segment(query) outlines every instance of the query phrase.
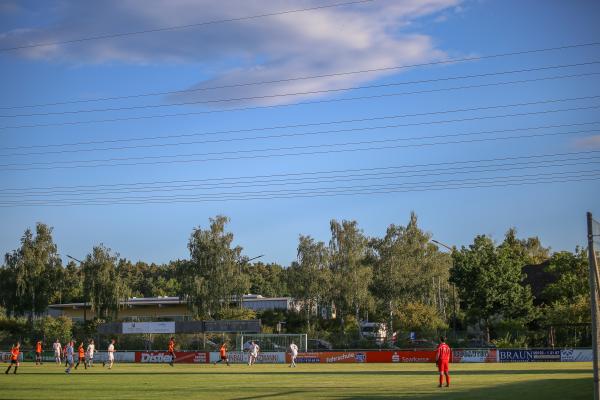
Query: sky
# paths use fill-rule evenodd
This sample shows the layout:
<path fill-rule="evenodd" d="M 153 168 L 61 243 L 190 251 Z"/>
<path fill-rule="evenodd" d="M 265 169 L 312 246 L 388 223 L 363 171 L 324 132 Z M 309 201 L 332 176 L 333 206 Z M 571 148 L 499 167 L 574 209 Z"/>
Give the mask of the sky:
<path fill-rule="evenodd" d="M 224 214 L 245 256 L 286 265 L 295 260 L 299 234 L 329 242 L 329 220 L 356 220 L 367 236 L 383 236 L 389 224 L 406 224 L 414 210 L 420 226 L 437 240 L 450 245 L 468 245 L 476 235 L 487 234 L 499 242 L 510 227 L 516 228 L 520 237 L 537 236 L 556 252 L 586 245 L 586 211 L 599 215 L 600 109 L 600 3 L 593 1 L 547 1 L 375 0 L 369 1 L 259 0 L 192 0 L 22 1 L 0 0 L 0 253 L 17 249 L 23 232 L 40 221 L 51 226 L 60 254 L 83 258 L 100 242 L 129 260 L 161 263 L 189 257 L 187 242 L 194 227 L 207 228 L 211 217 Z"/>

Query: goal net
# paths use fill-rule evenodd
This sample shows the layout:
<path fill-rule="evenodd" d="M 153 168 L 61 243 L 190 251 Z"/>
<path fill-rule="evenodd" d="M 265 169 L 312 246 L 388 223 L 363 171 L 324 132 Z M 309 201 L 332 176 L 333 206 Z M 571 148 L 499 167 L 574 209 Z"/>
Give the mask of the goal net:
<path fill-rule="evenodd" d="M 259 345 L 261 351 L 266 352 L 287 352 L 291 343 L 295 343 L 298 347 L 299 351 L 304 352 L 307 350 L 307 334 L 239 334 L 236 339 L 236 349 L 240 351 L 247 351 L 249 348 L 252 341 Z"/>

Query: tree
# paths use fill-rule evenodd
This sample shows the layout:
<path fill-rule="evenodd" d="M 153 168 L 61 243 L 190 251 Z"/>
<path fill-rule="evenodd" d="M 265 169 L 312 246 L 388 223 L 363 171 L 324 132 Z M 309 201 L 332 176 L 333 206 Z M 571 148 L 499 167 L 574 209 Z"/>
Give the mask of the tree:
<path fill-rule="evenodd" d="M 129 294 L 129 289 L 120 278 L 116 267 L 118 255 L 112 253 L 110 249 L 101 244 L 94 247 L 91 254 L 88 254 L 83 264 L 84 288 L 84 294 L 86 298 L 90 303 L 91 309 L 95 311 L 97 317 L 103 319 L 111 319 L 116 317 L 120 305 L 120 301 L 127 298 Z"/>
<path fill-rule="evenodd" d="M 418 332 L 425 335 L 431 335 L 442 329 L 446 329 L 447 325 L 440 316 L 436 307 L 416 301 L 417 302 L 407 302 L 398 305 L 396 313 L 398 324 L 406 331 L 411 331 Z"/>
<path fill-rule="evenodd" d="M 452 254 L 453 264 L 451 271 L 451 281 L 456 284 L 461 300 L 468 313 L 483 325 L 487 341 L 490 341 L 490 331 L 494 317 L 498 317 L 525 320 L 531 319 L 533 307 L 530 287 L 522 285 L 523 276 L 522 269 L 526 262 L 521 248 L 508 231 L 505 241 L 497 248 L 491 239 L 485 236 L 477 236 L 472 244 L 467 248 L 463 247 Z"/>
<path fill-rule="evenodd" d="M 373 284 L 371 289 L 374 296 L 379 300 L 379 304 L 390 318 L 390 332 L 393 332 L 392 319 L 395 310 L 399 310 L 399 304 L 412 304 L 416 302 L 429 305 L 440 315 L 444 314 L 448 298 L 448 283 L 450 263 L 450 259 L 446 254 L 440 253 L 435 245 L 430 242 L 430 235 L 422 231 L 417 224 L 417 216 L 412 212 L 410 220 L 406 227 L 393 224 L 389 226 L 383 239 L 375 239 L 372 245 L 376 255 L 374 265 L 374 273 Z"/>
<path fill-rule="evenodd" d="M 8 280 L 7 295 L 8 299 L 3 300 L 9 312 L 21 315 L 28 313 L 31 321 L 34 313 L 38 314 L 46 311 L 48 304 L 55 299 L 58 291 L 57 283 L 62 269 L 60 257 L 57 252 L 57 248 L 52 239 L 52 228 L 39 222 L 36 226 L 36 235 L 27 229 L 21 239 L 21 247 L 5 255 L 6 269 L 5 276 Z"/>
<path fill-rule="evenodd" d="M 282 266 L 274 263 L 266 264 L 260 262 L 249 265 L 245 264 L 242 269 L 244 274 L 248 276 L 250 283 L 250 293 L 260 294 L 269 297 L 274 297 L 287 296 L 288 294 L 287 284 L 285 275 L 285 271 Z"/>
<path fill-rule="evenodd" d="M 328 250 L 323 242 L 316 242 L 312 237 L 300 235 L 297 253 L 297 262 L 292 263 L 288 271 L 288 275 L 290 292 L 294 299 L 300 303 L 306 314 L 308 325 L 310 331 L 310 318 L 313 310 L 318 308 L 320 302 L 330 298 L 329 294 L 331 286 L 331 273 L 329 269 L 329 255 Z"/>
<path fill-rule="evenodd" d="M 367 239 L 359 228 L 356 221 L 344 221 L 340 223 L 333 219 L 330 223 L 331 237 L 329 246 L 330 252 L 330 265 L 333 275 L 332 279 L 335 283 L 332 292 L 337 312 L 341 315 L 340 321 L 343 327 L 344 316 L 354 312 L 357 323 L 360 318 L 360 309 L 370 308 L 374 302 L 369 290 L 372 279 L 372 267 L 367 262 Z"/>
<path fill-rule="evenodd" d="M 188 244 L 191 260 L 180 265 L 181 286 L 180 294 L 197 317 L 212 317 L 224 308 L 228 308 L 234 299 L 243 295 L 250 288 L 247 276 L 241 274 L 241 254 L 242 248 L 238 246 L 232 248 L 233 234 L 225 231 L 225 226 L 230 220 L 224 216 L 219 216 L 210 219 L 210 227 L 206 231 L 199 227 L 192 232 Z"/>
<path fill-rule="evenodd" d="M 554 253 L 550 259 L 546 271 L 556 276 L 557 280 L 546 287 L 542 294 L 542 299 L 547 304 L 551 304 L 559 301 L 564 302 L 568 302 L 577 297 L 583 297 L 589 299 L 590 292 L 588 279 L 589 275 L 588 257 L 587 252 L 583 249 L 577 248 L 574 253 L 565 251 Z"/>

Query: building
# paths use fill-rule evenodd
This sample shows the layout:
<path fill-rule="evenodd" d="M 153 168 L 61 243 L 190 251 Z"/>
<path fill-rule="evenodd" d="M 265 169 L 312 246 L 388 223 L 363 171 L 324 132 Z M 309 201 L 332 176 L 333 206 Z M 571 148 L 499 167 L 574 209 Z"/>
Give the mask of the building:
<path fill-rule="evenodd" d="M 186 303 L 178 297 L 160 297 L 142 298 L 130 298 L 121 302 L 121 307 L 118 314 L 119 320 L 131 320 L 135 321 L 146 320 L 184 320 L 191 319 L 192 315 L 188 309 Z M 258 295 L 249 294 L 243 296 L 243 307 L 257 311 L 272 310 L 291 310 L 293 301 L 291 297 L 285 297 L 269 298 Z M 86 318 L 91 320 L 95 316 L 89 304 L 81 303 L 69 303 L 65 304 L 57 304 L 49 305 L 49 314 L 53 316 L 66 316 L 75 321 L 83 321 L 84 317 L 84 308 L 86 311 Z"/>

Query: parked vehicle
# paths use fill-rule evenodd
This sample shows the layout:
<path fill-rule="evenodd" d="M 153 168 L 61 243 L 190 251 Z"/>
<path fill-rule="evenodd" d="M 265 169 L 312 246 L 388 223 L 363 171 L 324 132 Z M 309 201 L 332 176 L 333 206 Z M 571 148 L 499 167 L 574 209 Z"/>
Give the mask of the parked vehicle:
<path fill-rule="evenodd" d="M 387 336 L 387 328 L 386 324 L 382 323 L 370 322 L 360 321 L 360 333 L 362 337 L 369 339 L 374 339 L 378 343 L 382 343 L 386 340 Z"/>
<path fill-rule="evenodd" d="M 320 339 L 308 339 L 307 342 L 308 351 L 327 351 L 332 350 L 333 346 L 328 342 L 324 340 Z"/>

